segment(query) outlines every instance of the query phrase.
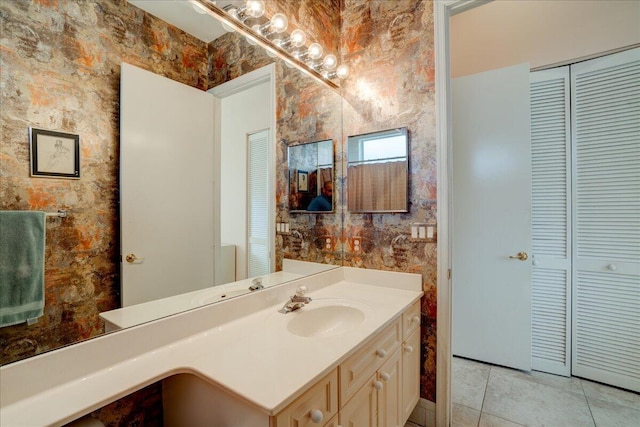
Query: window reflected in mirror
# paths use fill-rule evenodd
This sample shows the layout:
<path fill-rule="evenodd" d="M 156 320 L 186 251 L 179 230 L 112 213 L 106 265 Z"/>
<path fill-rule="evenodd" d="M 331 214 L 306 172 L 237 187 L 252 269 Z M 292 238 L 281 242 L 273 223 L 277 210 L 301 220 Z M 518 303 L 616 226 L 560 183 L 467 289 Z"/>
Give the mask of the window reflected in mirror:
<path fill-rule="evenodd" d="M 350 212 L 370 213 L 375 212 L 381 213 L 408 212 L 408 135 L 407 128 L 399 128 L 353 136 L 348 137 L 347 190 L 347 207 Z"/>
<path fill-rule="evenodd" d="M 289 211 L 294 212 L 304 212 L 329 213 L 334 211 L 333 195 L 334 159 L 333 140 L 325 140 L 316 142 L 306 143 L 288 147 L 289 191 Z"/>

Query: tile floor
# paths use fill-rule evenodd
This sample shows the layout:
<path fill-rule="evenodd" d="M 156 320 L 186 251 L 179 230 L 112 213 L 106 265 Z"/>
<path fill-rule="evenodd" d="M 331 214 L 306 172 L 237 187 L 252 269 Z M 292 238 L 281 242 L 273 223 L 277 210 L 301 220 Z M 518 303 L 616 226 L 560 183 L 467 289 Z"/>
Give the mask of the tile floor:
<path fill-rule="evenodd" d="M 569 378 L 534 371 L 530 373 L 494 366 L 460 358 L 454 358 L 452 368 L 452 427 L 478 426 L 482 427 L 540 426 L 553 427 L 636 427 L 640 426 L 640 394 L 625 391 L 575 377 Z"/>

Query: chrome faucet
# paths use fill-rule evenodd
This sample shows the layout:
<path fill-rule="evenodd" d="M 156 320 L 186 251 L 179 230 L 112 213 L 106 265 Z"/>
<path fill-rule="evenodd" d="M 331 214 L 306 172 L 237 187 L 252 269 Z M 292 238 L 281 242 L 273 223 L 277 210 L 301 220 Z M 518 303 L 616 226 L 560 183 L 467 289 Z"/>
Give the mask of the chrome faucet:
<path fill-rule="evenodd" d="M 311 298 L 303 295 L 307 292 L 306 286 L 301 286 L 297 288 L 296 292 L 284 305 L 279 311 L 281 313 L 286 314 L 297 310 L 303 307 L 311 301 Z"/>
<path fill-rule="evenodd" d="M 254 291 L 259 290 L 264 288 L 264 286 L 262 284 L 262 278 L 260 277 L 258 277 L 252 280 L 251 285 L 248 289 L 253 292 Z"/>

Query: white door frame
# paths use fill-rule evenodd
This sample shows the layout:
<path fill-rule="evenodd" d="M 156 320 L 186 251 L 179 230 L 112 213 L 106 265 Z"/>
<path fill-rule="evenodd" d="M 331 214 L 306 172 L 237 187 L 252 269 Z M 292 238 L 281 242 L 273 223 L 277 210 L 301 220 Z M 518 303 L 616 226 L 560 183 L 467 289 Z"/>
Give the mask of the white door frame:
<path fill-rule="evenodd" d="M 487 3 L 492 0 L 434 0 L 434 25 L 436 107 L 437 179 L 438 184 L 437 199 L 437 225 L 438 231 L 437 260 L 437 338 L 436 403 L 436 425 L 449 427 L 451 420 L 451 294 L 451 283 L 449 272 L 451 261 L 452 209 L 451 185 L 452 159 L 451 123 L 449 18 L 454 15 Z"/>
<path fill-rule="evenodd" d="M 222 99 L 265 82 L 269 82 L 270 99 L 269 106 L 270 127 L 269 131 L 269 156 L 268 161 L 273 169 L 276 161 L 275 154 L 276 122 L 275 110 L 276 112 L 275 86 L 275 62 L 270 64 L 245 74 L 239 77 L 212 88 L 207 91 L 215 96 L 218 101 Z M 221 138 L 220 129 L 222 124 L 219 122 L 220 118 L 216 116 L 215 153 L 216 164 L 215 167 L 216 174 L 215 181 L 216 200 L 219 201 L 220 193 L 220 156 Z M 275 207 L 269 211 L 268 218 L 268 235 L 270 250 L 270 266 L 275 267 Z M 268 199 L 273 201 L 276 199 L 275 188 L 275 178 L 274 173 L 271 172 L 268 185 L 269 189 Z M 215 218 L 214 227 L 218 236 L 220 235 L 220 219 L 219 215 Z M 219 259 L 218 253 L 216 252 L 217 259 Z M 219 107 L 215 110 L 220 112 Z"/>

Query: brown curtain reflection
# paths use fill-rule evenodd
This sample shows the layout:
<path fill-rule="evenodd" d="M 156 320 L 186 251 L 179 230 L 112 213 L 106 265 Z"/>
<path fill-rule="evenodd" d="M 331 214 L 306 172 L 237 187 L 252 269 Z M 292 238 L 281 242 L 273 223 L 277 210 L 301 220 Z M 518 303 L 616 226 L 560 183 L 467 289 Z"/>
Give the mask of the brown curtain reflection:
<path fill-rule="evenodd" d="M 363 164 L 348 167 L 348 211 L 403 211 L 407 209 L 407 178 L 406 161 Z"/>

